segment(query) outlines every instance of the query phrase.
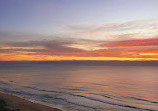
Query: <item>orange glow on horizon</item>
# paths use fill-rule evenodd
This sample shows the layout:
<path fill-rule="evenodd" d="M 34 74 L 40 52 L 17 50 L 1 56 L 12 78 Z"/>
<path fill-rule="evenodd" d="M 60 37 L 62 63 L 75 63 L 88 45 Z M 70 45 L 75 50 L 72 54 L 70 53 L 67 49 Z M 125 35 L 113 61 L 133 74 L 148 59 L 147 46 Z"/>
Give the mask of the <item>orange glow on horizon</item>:
<path fill-rule="evenodd" d="M 42 55 L 14 55 L 16 56 L 8 55 L 6 57 L 6 53 L 5 55 L 0 55 L 0 61 L 57 61 L 72 60 L 85 60 L 104 61 L 116 60 L 123 61 L 147 61 L 154 60 L 158 60 L 158 58 L 138 58 L 122 57 L 83 57 L 67 56 L 58 56 Z"/>

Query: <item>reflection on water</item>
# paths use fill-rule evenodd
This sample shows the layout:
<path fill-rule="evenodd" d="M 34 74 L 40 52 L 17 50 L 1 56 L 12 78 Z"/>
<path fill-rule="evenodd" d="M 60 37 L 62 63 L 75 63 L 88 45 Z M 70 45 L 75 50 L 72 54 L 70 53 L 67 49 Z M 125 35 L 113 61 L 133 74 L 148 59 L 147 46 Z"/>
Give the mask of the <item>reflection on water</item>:
<path fill-rule="evenodd" d="M 150 66 L 85 66 L 79 65 L 75 66 L 69 65 L 55 65 L 51 64 L 35 65 L 28 64 L 26 65 L 15 65 L 13 66 L 9 65 L 5 65 L 0 68 L 0 90 L 20 95 L 25 97 L 28 99 L 37 101 L 42 102 L 49 105 L 55 105 L 65 110 L 80 111 L 105 111 L 103 110 L 110 111 L 135 111 L 142 110 L 151 111 L 158 110 L 158 68 L 154 66 L 148 67 Z"/>

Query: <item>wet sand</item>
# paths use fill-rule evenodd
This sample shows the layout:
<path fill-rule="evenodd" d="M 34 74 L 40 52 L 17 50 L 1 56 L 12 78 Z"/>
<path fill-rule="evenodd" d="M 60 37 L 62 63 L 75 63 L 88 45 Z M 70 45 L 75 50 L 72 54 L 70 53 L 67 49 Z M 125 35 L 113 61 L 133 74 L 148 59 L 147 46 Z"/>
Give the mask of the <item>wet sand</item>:
<path fill-rule="evenodd" d="M 2 92 L 0 92 L 0 111 L 61 111 L 60 109 L 54 108 L 38 103 L 34 103 L 26 100 L 20 97 L 16 96 L 15 95 Z"/>

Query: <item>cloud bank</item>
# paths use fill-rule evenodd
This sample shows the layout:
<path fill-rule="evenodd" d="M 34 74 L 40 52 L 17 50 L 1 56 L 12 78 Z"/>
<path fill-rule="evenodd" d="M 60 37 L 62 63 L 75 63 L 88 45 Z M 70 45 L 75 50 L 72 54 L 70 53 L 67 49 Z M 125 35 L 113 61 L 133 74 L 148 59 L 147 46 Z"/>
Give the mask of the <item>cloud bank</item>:
<path fill-rule="evenodd" d="M 0 45 L 0 60 L 98 60 L 97 57 L 100 60 L 158 60 L 158 19 L 151 19 L 149 20 L 144 20 L 134 21 L 122 23 L 115 23 L 87 25 L 69 25 L 64 28 L 68 30 L 66 34 L 58 35 L 52 35 L 20 34 L 0 33 L 0 38 L 4 38 Z M 7 40 L 10 38 L 12 40 Z M 33 37 L 33 39 L 30 38 Z"/>

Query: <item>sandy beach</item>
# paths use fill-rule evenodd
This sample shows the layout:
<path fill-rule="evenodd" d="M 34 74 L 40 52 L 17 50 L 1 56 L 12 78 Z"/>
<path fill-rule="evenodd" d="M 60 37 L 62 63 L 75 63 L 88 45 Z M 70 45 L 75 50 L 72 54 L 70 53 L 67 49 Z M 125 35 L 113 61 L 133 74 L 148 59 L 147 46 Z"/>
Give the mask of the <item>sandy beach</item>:
<path fill-rule="evenodd" d="M 6 93 L 2 92 L 0 92 L 0 111 L 62 111 L 56 108 L 54 108 L 47 106 L 37 103 L 35 103 L 28 101 L 24 99 L 11 94 Z"/>

